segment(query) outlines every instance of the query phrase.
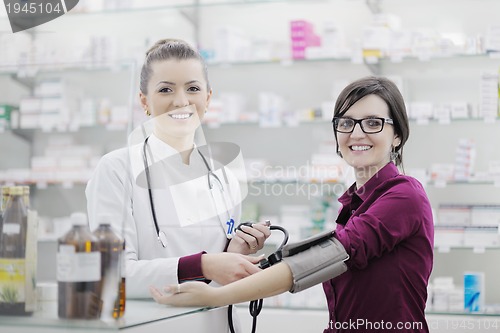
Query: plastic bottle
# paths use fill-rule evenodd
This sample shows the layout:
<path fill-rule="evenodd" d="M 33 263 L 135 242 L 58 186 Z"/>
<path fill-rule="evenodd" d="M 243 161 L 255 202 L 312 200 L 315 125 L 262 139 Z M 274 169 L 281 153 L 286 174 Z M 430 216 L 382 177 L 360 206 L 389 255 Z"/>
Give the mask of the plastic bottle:
<path fill-rule="evenodd" d="M 3 214 L 3 224 L 2 231 L 0 235 L 0 314 L 17 315 L 29 315 L 33 312 L 26 309 L 26 283 L 30 282 L 26 277 L 26 260 L 25 256 L 26 244 L 27 222 L 27 213 L 23 198 L 23 188 L 19 186 L 14 186 L 9 189 L 9 196 Z"/>
<path fill-rule="evenodd" d="M 122 278 L 121 270 L 122 266 L 122 258 L 124 246 L 124 242 L 112 229 L 110 222 L 110 217 L 102 215 L 99 219 L 99 226 L 93 233 L 97 238 L 101 255 L 101 282 L 100 286 L 101 292 L 101 299 L 103 303 L 102 313 L 103 317 L 109 317 L 118 318 L 122 316 L 124 312 L 120 311 L 121 295 L 120 290 Z M 123 299 L 123 309 L 125 304 Z"/>
<path fill-rule="evenodd" d="M 101 297 L 99 290 L 101 277 L 101 256 L 97 239 L 90 231 L 88 227 L 87 217 L 85 213 L 73 213 L 71 216 L 72 228 L 63 236 L 58 241 L 57 266 L 58 296 L 58 315 L 60 318 L 79 319 L 95 319 L 100 317 L 102 304 Z"/>

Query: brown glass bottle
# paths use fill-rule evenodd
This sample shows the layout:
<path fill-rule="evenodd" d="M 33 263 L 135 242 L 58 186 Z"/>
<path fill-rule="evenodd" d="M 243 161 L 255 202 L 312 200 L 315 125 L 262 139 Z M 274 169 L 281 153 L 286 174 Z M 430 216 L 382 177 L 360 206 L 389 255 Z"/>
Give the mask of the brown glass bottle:
<path fill-rule="evenodd" d="M 28 186 L 22 186 L 23 194 L 23 199 L 26 209 L 29 210 L 30 208 L 30 187 Z"/>
<path fill-rule="evenodd" d="M 3 213 L 5 209 L 6 203 L 8 199 L 9 195 L 9 187 L 2 187 L 1 189 L 2 199 L 1 197 L 0 208 L 0 257 L 1 255 L 1 248 L 3 243 L 1 243 L 2 239 L 3 227 Z"/>
<path fill-rule="evenodd" d="M 58 242 L 57 267 L 58 295 L 58 315 L 60 318 L 79 319 L 95 319 L 100 317 L 102 304 L 99 290 L 101 277 L 101 258 L 98 241 L 92 234 L 88 228 L 87 219 L 85 213 L 73 213 L 71 217 L 73 226 Z"/>
<path fill-rule="evenodd" d="M 121 252 L 120 274 L 119 295 L 115 302 L 113 313 L 113 318 L 117 319 L 123 317 L 125 312 L 126 302 L 126 266 L 125 245 L 125 241 L 123 241 L 122 254 Z"/>
<path fill-rule="evenodd" d="M 120 303 L 120 287 L 122 278 L 121 271 L 123 248 L 124 241 L 112 230 L 110 222 L 110 217 L 104 216 L 99 217 L 99 227 L 93 233 L 97 238 L 101 255 L 101 282 L 100 287 L 101 295 L 101 299 L 103 303 L 103 317 L 109 317 L 118 318 L 120 313 L 120 309 L 115 309 L 116 302 Z"/>
<path fill-rule="evenodd" d="M 0 314 L 15 315 L 31 315 L 32 311 L 26 311 L 26 294 L 25 255 L 26 243 L 27 221 L 27 213 L 23 198 L 23 187 L 15 186 L 9 189 L 9 196 L 3 214 L 3 218 L 2 231 L 0 235 Z"/>
<path fill-rule="evenodd" d="M 8 200 L 10 195 L 10 187 L 8 186 L 4 186 L 6 187 L 2 187 L 2 195 L 1 210 L 4 211 Z"/>

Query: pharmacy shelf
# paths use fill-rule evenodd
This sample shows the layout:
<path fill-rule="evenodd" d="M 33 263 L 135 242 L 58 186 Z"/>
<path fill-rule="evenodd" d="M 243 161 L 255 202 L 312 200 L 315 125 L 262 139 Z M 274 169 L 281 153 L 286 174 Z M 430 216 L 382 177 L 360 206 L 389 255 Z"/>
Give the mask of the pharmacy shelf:
<path fill-rule="evenodd" d="M 435 246 L 435 250 L 439 253 L 451 253 L 449 252 L 454 251 L 461 250 L 471 252 L 477 254 L 481 254 L 486 252 L 487 251 L 496 251 L 500 250 L 500 246 L 468 246 L 448 246 L 442 245 L 444 246 Z"/>
<path fill-rule="evenodd" d="M 128 69 L 135 64 L 132 59 L 121 59 L 114 62 L 74 62 L 42 63 L 27 63 L 5 64 L 0 64 L 0 75 L 10 75 L 14 74 L 23 77 L 31 77 L 43 73 L 59 73 L 63 71 L 79 71 L 92 72 L 105 71 L 105 72 Z"/>
<path fill-rule="evenodd" d="M 483 230 L 489 229 L 493 229 L 497 230 L 499 227 L 499 225 L 450 225 L 444 225 L 436 224 L 435 226 L 435 230 L 440 230 L 455 229 L 453 230 L 460 229 L 464 230 L 473 229 L 485 229 Z"/>
<path fill-rule="evenodd" d="M 429 310 L 425 312 L 426 314 L 435 315 L 443 315 L 458 316 L 462 316 L 493 317 L 499 317 L 500 319 L 500 310 L 499 308 L 497 313 L 497 311 L 487 312 L 468 312 L 440 311 Z M 497 322 L 495 327 L 493 328 L 497 329 L 500 329 L 500 322 Z"/>
<path fill-rule="evenodd" d="M 495 186 L 499 186 L 499 181 L 491 180 L 477 180 L 472 179 L 468 180 L 442 180 L 444 181 L 435 180 L 427 182 L 426 185 L 434 186 L 434 187 L 438 188 L 442 188 L 447 186 L 448 185 L 482 185 Z"/>
<path fill-rule="evenodd" d="M 0 135 L 7 133 L 11 133 L 19 137 L 25 138 L 30 141 L 38 134 L 55 135 L 62 134 L 66 134 L 73 135 L 79 133 L 83 135 L 90 134 L 88 135 L 104 132 L 114 133 L 123 136 L 124 141 L 126 137 L 127 124 L 105 124 L 107 125 L 84 126 L 79 127 L 71 129 L 66 127 L 58 129 L 56 128 L 45 128 L 47 129 L 39 128 L 17 128 L 4 131 L 0 133 Z"/>
<path fill-rule="evenodd" d="M 464 54 L 437 55 L 429 56 L 425 58 L 413 55 L 406 56 L 399 58 L 389 56 L 377 57 L 361 57 L 358 59 L 351 57 L 329 57 L 298 59 L 268 59 L 249 61 L 220 62 L 214 61 L 209 61 L 208 66 L 212 68 L 230 68 L 233 66 L 244 66 L 267 65 L 294 66 L 292 65 L 305 64 L 309 65 L 316 63 L 334 62 L 343 63 L 349 63 L 354 65 L 363 63 L 366 64 L 376 64 L 381 63 L 387 65 L 394 64 L 420 62 L 428 63 L 433 62 L 442 62 L 445 64 L 451 59 L 462 59 L 466 60 L 475 59 L 483 61 L 488 59 L 496 61 L 496 60 L 500 59 L 500 52 L 498 53 Z"/>
<path fill-rule="evenodd" d="M 263 128 L 292 128 L 305 125 L 327 125 L 331 127 L 332 119 L 311 119 L 309 120 L 304 120 L 294 121 L 289 124 L 285 122 L 279 126 L 263 126 L 257 121 L 238 121 L 214 123 L 215 122 L 202 124 L 209 129 L 217 129 L 221 127 L 242 126 L 253 126 Z M 450 119 L 449 123 L 443 124 L 442 120 L 432 119 L 409 119 L 410 124 L 417 126 L 427 126 L 435 124 L 444 126 L 455 123 L 473 122 L 474 123 L 483 123 L 500 122 L 500 117 L 491 119 L 489 118 L 462 118 Z M 250 111 L 253 113 L 258 114 L 258 111 Z"/>
<path fill-rule="evenodd" d="M 256 5 L 262 4 L 285 3 L 307 3 L 307 0 L 212 0 L 192 1 L 188 2 L 184 1 L 175 0 L 166 5 L 156 5 L 148 6 L 143 1 L 138 7 L 126 8 L 118 8 L 84 11 L 78 11 L 78 7 L 68 13 L 72 16 L 84 15 L 101 14 L 112 14 L 146 12 L 155 12 L 165 10 L 177 10 L 197 8 L 202 8 L 220 6 Z M 319 2 L 325 2 L 325 0 L 319 0 Z"/>

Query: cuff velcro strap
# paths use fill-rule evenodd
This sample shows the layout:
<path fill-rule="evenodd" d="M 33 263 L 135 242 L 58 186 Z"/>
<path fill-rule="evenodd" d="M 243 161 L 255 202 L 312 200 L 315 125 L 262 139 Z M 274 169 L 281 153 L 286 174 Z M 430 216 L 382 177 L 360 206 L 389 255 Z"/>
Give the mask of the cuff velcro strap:
<path fill-rule="evenodd" d="M 291 269 L 293 277 L 293 285 L 289 292 L 295 293 L 306 289 L 335 277 L 345 272 L 347 269 L 345 262 L 349 257 L 341 243 L 331 235 L 330 237 L 324 238 L 319 242 L 305 250 L 288 257 L 284 257 L 283 260 Z"/>

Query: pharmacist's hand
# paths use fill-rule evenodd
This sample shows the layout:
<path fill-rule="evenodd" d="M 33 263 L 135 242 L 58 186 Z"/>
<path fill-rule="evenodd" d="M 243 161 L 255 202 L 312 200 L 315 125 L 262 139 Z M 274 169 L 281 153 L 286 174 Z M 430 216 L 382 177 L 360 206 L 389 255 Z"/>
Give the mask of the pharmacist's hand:
<path fill-rule="evenodd" d="M 215 281 L 222 286 L 241 279 L 260 271 L 261 269 L 256 266 L 263 258 L 262 256 L 254 257 L 235 253 L 231 253 L 223 252 L 225 253 L 207 254 L 203 254 L 201 258 L 202 273 L 206 279 Z"/>
<path fill-rule="evenodd" d="M 239 253 L 244 254 L 253 254 L 263 248 L 265 241 L 271 234 L 269 227 L 269 225 L 264 222 L 252 224 L 252 227 L 243 225 L 241 228 L 243 230 L 236 230 L 234 237 L 231 240 L 227 249 L 227 252 Z"/>
<path fill-rule="evenodd" d="M 223 304 L 217 304 L 217 288 L 212 287 L 203 282 L 187 282 L 179 285 L 167 286 L 163 289 L 163 292 L 152 286 L 149 289 L 153 298 L 157 303 L 182 307 L 193 306 L 219 306 Z"/>

